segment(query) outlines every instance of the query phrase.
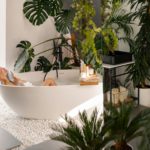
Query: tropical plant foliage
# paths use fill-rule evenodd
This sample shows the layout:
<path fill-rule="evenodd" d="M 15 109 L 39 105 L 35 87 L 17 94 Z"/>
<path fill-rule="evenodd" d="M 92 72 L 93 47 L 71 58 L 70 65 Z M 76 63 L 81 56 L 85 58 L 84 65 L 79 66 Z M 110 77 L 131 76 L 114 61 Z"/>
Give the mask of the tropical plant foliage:
<path fill-rule="evenodd" d="M 57 38 L 56 38 L 45 41 L 33 46 L 31 44 L 29 41 L 21 41 L 17 46 L 18 49 L 19 47 L 22 51 L 18 57 L 16 62 L 15 65 L 15 70 L 19 72 L 26 72 L 31 71 L 31 64 L 33 59 L 38 56 L 41 55 L 46 52 L 51 51 L 52 51 L 53 57 L 57 57 L 57 52 L 56 52 L 58 48 L 62 48 L 63 47 L 70 52 L 74 53 L 72 52 L 74 51 L 72 47 L 68 42 L 68 41 L 72 39 L 68 38 L 67 39 L 62 36 Z M 45 72 L 45 73 L 50 71 L 53 66 L 53 69 L 59 68 L 64 69 L 69 69 L 73 68 L 71 66 L 70 60 L 72 60 L 72 58 L 65 57 L 61 62 L 61 64 L 58 64 L 56 61 L 53 65 L 46 57 L 43 56 L 40 56 L 37 61 L 37 65 L 35 67 L 35 71 L 41 71 Z M 50 48 L 38 53 L 36 53 L 36 49 L 34 49 L 42 44 L 48 43 L 49 42 L 53 42 L 54 44 L 55 45 L 51 48 Z M 76 57 L 78 56 L 73 56 L 75 57 L 78 59 L 80 59 Z"/>
<path fill-rule="evenodd" d="M 61 33 L 61 32 L 65 34 L 69 33 L 71 28 L 72 28 L 72 22 L 74 15 L 74 11 L 71 9 L 63 9 L 58 13 L 57 14 L 54 18 L 55 20 L 55 24 L 57 31 Z"/>
<path fill-rule="evenodd" d="M 93 20 L 94 14 L 95 16 L 95 11 L 94 7 L 93 0 L 74 0 L 71 8 L 64 9 L 62 0 L 26 0 L 23 7 L 23 11 L 26 18 L 34 25 L 40 25 L 44 23 L 50 16 L 54 17 L 56 28 L 58 32 L 65 34 L 69 32 L 73 27 L 76 31 L 78 36 L 76 42 L 72 48 L 74 56 L 74 60 L 76 64 L 80 64 L 76 57 L 77 55 L 84 59 L 89 58 L 86 61 L 92 60 L 92 66 L 96 68 L 100 68 L 101 58 L 98 50 L 101 49 L 105 52 L 112 51 L 118 48 L 118 40 L 122 39 L 127 42 L 132 46 L 133 44 L 130 38 L 130 34 L 132 33 L 132 29 L 130 25 L 131 21 L 131 15 L 124 12 L 124 10 L 120 8 L 124 0 L 108 0 L 106 1 L 102 0 L 102 4 L 101 17 L 103 21 L 101 29 L 97 27 Z M 125 37 L 118 37 L 120 29 L 125 32 Z M 25 66 L 28 66 L 28 70 L 30 70 L 29 66 L 32 61 L 31 58 Z M 100 36 L 96 35 L 100 34 Z"/>
<path fill-rule="evenodd" d="M 26 0 L 24 4 L 24 6 L 23 11 L 27 19 L 34 25 L 38 25 L 42 24 L 46 21 L 49 16 L 56 16 L 57 12 L 58 14 L 62 8 L 63 4 L 61 0 Z"/>
<path fill-rule="evenodd" d="M 101 3 L 102 7 L 101 8 L 102 29 L 102 31 L 100 36 L 98 35 L 96 39 L 96 43 L 97 47 L 98 48 L 102 50 L 104 54 L 109 54 L 107 53 L 112 52 L 118 48 L 118 44 L 119 40 L 123 40 L 123 41 L 128 43 L 130 47 L 133 45 L 133 41 L 131 38 L 132 33 L 133 35 L 132 20 L 132 13 L 127 13 L 125 9 L 121 6 L 123 6 L 125 2 L 124 0 L 102 0 Z M 119 34 L 123 32 L 125 34 Z M 121 36 L 122 35 L 124 36 Z"/>
<path fill-rule="evenodd" d="M 139 112 L 138 114 L 134 115 L 132 114 L 136 114 L 134 112 L 134 107 L 132 103 L 130 104 L 122 103 L 120 107 L 116 108 L 116 106 L 114 106 L 110 105 L 110 106 L 106 108 L 104 118 L 105 116 L 105 121 L 107 122 L 111 121 L 111 126 L 109 130 L 109 132 L 110 136 L 114 138 L 115 144 L 114 143 L 115 150 L 125 150 L 127 146 L 127 143 L 136 138 L 144 135 L 144 129 L 145 125 L 149 123 L 150 119 L 150 109 L 146 109 L 144 110 Z"/>
<path fill-rule="evenodd" d="M 70 61 L 71 59 L 67 57 L 65 57 L 62 61 L 60 65 L 56 60 L 53 64 L 45 57 L 44 56 L 40 56 L 37 61 L 37 63 L 34 69 L 36 70 L 34 71 L 42 71 L 46 74 L 45 75 L 43 80 L 44 82 L 47 75 L 51 70 L 64 69 L 71 69 L 72 67 L 70 63 Z"/>
<path fill-rule="evenodd" d="M 19 47 L 22 51 L 19 56 L 16 62 L 14 68 L 15 66 L 15 71 L 27 72 L 31 70 L 31 66 L 30 65 L 32 61 L 32 59 L 33 59 L 35 55 L 34 54 L 34 49 L 32 47 L 30 42 L 28 41 L 21 41 L 17 46 L 18 49 Z"/>
<path fill-rule="evenodd" d="M 135 19 L 139 18 L 139 26 L 141 27 L 139 32 L 138 33 L 135 38 L 135 45 L 132 49 L 132 53 L 133 53 L 135 59 L 135 63 L 128 68 L 128 71 L 131 72 L 128 78 L 133 81 L 134 85 L 135 86 L 139 86 L 144 87 L 147 85 L 146 80 L 149 80 L 150 82 L 150 70 L 149 72 L 150 66 L 150 27 L 150 1 L 136 0 L 132 0 L 130 1 L 131 5 L 131 9 L 135 9 L 134 18 Z"/>
<path fill-rule="evenodd" d="M 145 133 L 145 126 L 149 123 L 150 119 L 150 109 L 146 109 L 142 110 L 137 113 L 133 112 L 135 111 L 133 103 L 129 104 L 123 103 L 118 107 L 110 105 L 106 107 L 103 117 L 99 115 L 98 111 L 95 109 L 91 115 L 92 116 L 88 116 L 86 111 L 79 113 L 78 119 L 74 119 L 68 116 L 66 114 L 64 118 L 63 118 L 65 122 L 61 123 L 57 123 L 52 126 L 52 128 L 54 132 L 50 137 L 54 140 L 60 141 L 65 143 L 68 145 L 67 149 L 72 150 L 102 150 L 103 148 L 108 150 L 112 144 L 114 144 L 113 146 L 114 150 L 129 150 L 125 148 L 129 148 L 127 145 L 130 141 L 138 137 L 149 136 L 143 133 Z M 149 149 L 144 149 L 147 150 Z"/>
<path fill-rule="evenodd" d="M 100 56 L 98 54 L 97 49 L 96 51 L 95 40 L 96 34 L 100 32 L 101 29 L 97 27 L 93 20 L 94 14 L 95 16 L 94 2 L 93 0 L 75 0 L 73 4 L 73 8 L 75 9 L 75 16 L 73 20 L 73 27 L 78 33 L 79 34 L 78 38 L 81 42 L 80 45 L 81 50 L 82 50 L 80 54 L 81 54 L 81 58 L 87 58 L 84 56 L 88 56 L 92 58 L 90 58 L 91 60 L 94 56 L 95 61 L 97 64 L 101 64 Z M 91 53 L 90 54 L 90 55 L 87 54 Z"/>
<path fill-rule="evenodd" d="M 37 65 L 35 67 L 35 71 L 42 71 L 46 73 L 50 71 L 52 69 L 52 65 L 49 60 L 45 57 L 44 56 L 40 56 L 37 61 Z"/>
<path fill-rule="evenodd" d="M 144 133 L 141 143 L 139 145 L 139 149 L 142 150 L 149 150 L 150 148 L 150 128 L 149 124 L 147 124 L 144 129 L 144 130 L 143 134 Z"/>
<path fill-rule="evenodd" d="M 50 16 L 54 17 L 55 21 L 56 29 L 61 33 L 69 33 L 70 26 L 73 16 L 73 11 L 70 10 L 72 9 L 63 9 L 63 4 L 62 0 L 26 0 L 23 7 L 23 11 L 26 18 L 34 25 L 40 25 L 44 23 Z"/>
<path fill-rule="evenodd" d="M 68 145 L 67 149 L 72 150 L 100 150 L 106 146 L 111 140 L 111 138 L 106 136 L 108 135 L 106 134 L 109 128 L 109 124 L 105 125 L 103 125 L 103 120 L 101 116 L 99 116 L 99 114 L 97 110 L 95 109 L 89 118 L 86 112 L 86 111 L 79 113 L 79 118 L 80 122 L 78 122 L 66 115 L 64 119 L 65 120 L 65 124 L 56 124 L 51 128 L 53 129 L 55 133 L 50 136 L 53 140 L 61 141 L 67 144 Z"/>

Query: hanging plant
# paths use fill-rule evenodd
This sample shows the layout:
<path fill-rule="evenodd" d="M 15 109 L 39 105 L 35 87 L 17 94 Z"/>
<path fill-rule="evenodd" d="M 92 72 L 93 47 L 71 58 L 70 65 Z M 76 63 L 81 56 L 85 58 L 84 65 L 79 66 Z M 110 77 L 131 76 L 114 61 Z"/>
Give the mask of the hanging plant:
<path fill-rule="evenodd" d="M 96 63 L 101 64 L 101 60 L 100 57 L 97 52 L 95 45 L 95 40 L 96 34 L 100 32 L 101 29 L 97 27 L 93 20 L 93 18 L 95 15 L 95 10 L 93 4 L 94 1 L 92 0 L 74 0 L 72 7 L 76 10 L 75 16 L 73 20 L 73 27 L 78 33 L 78 40 L 81 41 L 79 47 L 80 45 L 81 51 L 80 49 L 81 58 L 84 58 L 84 60 L 87 56 L 92 57 L 94 56 L 94 58 L 96 61 Z M 93 55 L 86 55 L 90 52 Z"/>

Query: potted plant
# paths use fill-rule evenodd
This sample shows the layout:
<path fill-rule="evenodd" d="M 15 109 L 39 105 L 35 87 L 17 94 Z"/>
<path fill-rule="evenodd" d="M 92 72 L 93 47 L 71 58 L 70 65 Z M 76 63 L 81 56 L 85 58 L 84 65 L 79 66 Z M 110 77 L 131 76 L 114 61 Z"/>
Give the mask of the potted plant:
<path fill-rule="evenodd" d="M 80 54 L 81 59 L 88 65 L 90 65 L 94 68 L 100 68 L 101 60 L 100 56 L 96 48 L 95 42 L 95 38 L 97 33 L 101 32 L 101 28 L 96 26 L 95 22 L 93 20 L 94 15 L 95 17 L 94 0 L 75 0 L 72 5 L 75 11 L 75 15 L 73 21 L 73 27 L 74 29 L 77 33 L 77 44 L 78 42 L 77 48 Z"/>
<path fill-rule="evenodd" d="M 39 43 L 33 46 L 32 47 L 31 42 L 27 41 L 21 41 L 17 46 L 17 48 L 23 49 L 19 56 L 15 64 L 15 70 L 23 72 L 26 72 L 31 70 L 31 63 L 35 56 L 40 56 L 44 53 L 49 51 L 58 49 L 62 49 L 62 47 L 72 52 L 73 58 L 70 59 L 74 61 L 74 66 L 79 66 L 80 63 L 78 55 L 75 47 L 74 44 L 69 44 L 69 43 L 73 42 L 73 37 L 67 38 L 65 40 L 65 34 L 69 33 L 71 29 L 71 22 L 73 18 L 74 14 L 74 12 L 71 8 L 65 9 L 63 6 L 63 1 L 59 0 L 50 0 L 46 1 L 36 0 L 26 0 L 24 3 L 23 8 L 23 12 L 25 16 L 30 22 L 31 23 L 36 26 L 42 25 L 49 17 L 53 17 L 54 18 L 57 31 L 60 33 L 60 36 L 53 39 L 49 39 L 45 41 Z M 53 42 L 53 47 L 38 53 L 35 52 L 35 48 L 43 44 L 50 42 L 48 43 Z M 64 63 L 68 62 L 68 58 L 64 60 L 63 65 L 64 67 Z M 68 43 L 68 41 L 72 41 L 70 42 Z M 40 60 L 42 60 L 41 57 Z M 46 58 L 43 59 L 46 60 Z"/>
<path fill-rule="evenodd" d="M 139 31 L 135 37 L 135 44 L 133 48 L 131 50 L 133 54 L 135 61 L 135 63 L 131 65 L 128 69 L 128 70 L 130 73 L 128 77 L 128 79 L 133 81 L 134 87 L 138 87 L 139 88 L 140 96 L 140 104 L 146 106 L 150 106 L 150 99 L 149 101 L 150 94 L 149 96 L 150 91 L 149 86 L 150 88 L 149 80 L 150 82 L 150 57 L 149 53 L 150 49 L 150 37 L 149 39 L 150 33 L 150 25 L 149 27 L 150 21 L 150 1 L 137 1 L 134 0 L 130 1 L 131 5 L 131 9 L 135 9 L 134 18 L 135 19 L 139 18 L 139 22 L 138 27 L 139 25 L 140 29 Z"/>
<path fill-rule="evenodd" d="M 92 112 L 91 116 L 88 116 L 86 110 L 78 114 L 80 115 L 76 118 L 72 118 L 66 115 L 65 114 L 64 121 L 64 122 L 54 124 L 52 127 L 54 133 L 50 135 L 51 139 L 63 142 L 68 145 L 67 149 L 89 150 L 99 150 L 103 149 L 110 150 L 130 150 L 134 149 L 129 143 L 130 141 L 135 139 L 139 137 L 143 138 L 145 134 L 145 126 L 149 123 L 150 119 L 150 110 L 148 109 L 142 110 L 135 114 L 135 111 L 134 106 L 132 103 L 128 104 L 123 103 L 118 107 L 117 107 L 110 105 L 105 109 L 103 116 L 100 116 L 100 115 L 96 109 Z"/>
<path fill-rule="evenodd" d="M 79 113 L 79 120 L 72 118 L 66 115 L 64 118 L 64 120 L 65 122 L 58 124 L 54 124 L 52 128 L 54 132 L 51 136 L 50 134 L 51 139 L 63 142 L 67 144 L 68 145 L 66 149 L 79 150 L 100 150 L 104 148 L 112 139 L 112 137 L 108 137 L 107 134 L 107 132 L 109 129 L 110 124 L 104 124 L 103 122 L 102 115 L 101 117 L 96 109 L 92 112 L 91 116 L 88 116 L 86 111 L 84 111 L 81 113 Z"/>
<path fill-rule="evenodd" d="M 111 121 L 111 125 L 109 129 L 109 135 L 114 138 L 114 142 L 111 146 L 110 149 L 113 150 L 130 150 L 134 149 L 129 143 L 130 141 L 137 138 L 138 137 L 143 137 L 146 124 L 148 124 L 150 120 L 150 110 L 148 109 L 146 109 L 142 111 L 139 111 L 136 115 L 135 113 L 134 106 L 132 103 L 128 104 L 124 103 L 120 103 L 122 104 L 118 107 L 116 107 L 112 105 L 110 105 L 107 107 L 106 108 L 104 116 L 104 120 L 107 122 Z"/>
<path fill-rule="evenodd" d="M 116 50 L 118 49 L 118 44 L 120 40 L 124 40 L 123 41 L 128 43 L 130 47 L 133 45 L 133 41 L 131 38 L 132 32 L 133 34 L 133 29 L 131 25 L 133 24 L 132 19 L 132 13 L 127 13 L 127 11 L 123 8 L 124 4 L 125 1 L 108 1 L 102 0 L 101 3 L 102 7 L 101 8 L 101 19 L 102 21 L 101 26 L 101 30 L 102 30 L 95 40 L 97 49 L 98 49 L 101 51 L 99 52 L 103 54 L 103 63 L 114 64 L 112 65 L 130 61 L 132 60 L 132 54 L 127 52 L 120 51 Z M 123 33 L 123 34 L 120 33 L 124 32 Z"/>
<path fill-rule="evenodd" d="M 88 0 L 88 1 L 83 0 L 81 1 L 77 0 L 73 1 L 71 7 L 67 8 L 64 8 L 63 3 L 63 1 L 59 0 L 49 0 L 45 2 L 46 1 L 36 0 L 26 0 L 23 7 L 23 12 L 26 18 L 34 25 L 39 25 L 43 24 L 51 15 L 54 18 L 57 31 L 64 36 L 66 33 L 74 32 L 75 29 L 75 34 L 71 33 L 71 40 L 72 44 L 68 46 L 70 47 L 73 54 L 73 56 L 74 64 L 79 66 L 80 63 L 79 58 L 84 58 L 84 60 L 89 60 L 85 62 L 87 62 L 95 68 L 99 68 L 99 64 L 101 63 L 100 58 L 95 47 L 94 39 L 96 35 L 96 34 L 100 29 L 96 27 L 95 22 L 94 24 L 93 18 L 95 14 L 95 11 L 93 1 Z M 27 53 L 24 52 L 19 55 L 25 58 L 23 59 L 26 60 L 26 65 L 28 65 L 28 70 L 34 56 L 33 51 L 30 56 L 29 53 L 32 51 L 26 51 Z M 31 43 L 27 41 L 29 45 L 27 46 L 28 50 L 32 48 Z M 46 41 L 39 43 L 42 44 L 51 40 L 51 39 Z M 77 34 L 77 38 L 73 35 Z M 81 30 L 79 30 L 80 25 L 81 26 Z"/>
<path fill-rule="evenodd" d="M 22 51 L 18 57 L 15 64 L 15 71 L 22 72 L 26 72 L 31 71 L 31 64 L 34 58 L 39 57 L 37 60 L 37 63 L 34 68 L 35 71 L 42 71 L 45 73 L 44 80 L 45 80 L 47 73 L 52 70 L 52 69 L 57 71 L 59 69 L 71 69 L 73 65 L 72 63 L 71 65 L 71 60 L 74 58 L 64 57 L 62 55 L 62 48 L 68 48 L 66 49 L 72 52 L 72 45 L 70 45 L 68 41 L 72 39 L 68 38 L 65 38 L 63 36 L 56 38 L 45 41 L 37 44 L 33 46 L 32 45 L 29 41 L 21 41 L 17 46 L 18 49 L 19 47 Z M 52 47 L 41 52 L 36 52 L 36 48 L 42 44 L 48 43 L 49 42 L 53 42 L 53 47 Z M 50 60 L 43 56 L 40 55 L 47 52 L 51 52 L 50 53 L 53 57 L 53 62 L 50 61 Z M 58 73 L 57 74 L 58 76 Z"/>

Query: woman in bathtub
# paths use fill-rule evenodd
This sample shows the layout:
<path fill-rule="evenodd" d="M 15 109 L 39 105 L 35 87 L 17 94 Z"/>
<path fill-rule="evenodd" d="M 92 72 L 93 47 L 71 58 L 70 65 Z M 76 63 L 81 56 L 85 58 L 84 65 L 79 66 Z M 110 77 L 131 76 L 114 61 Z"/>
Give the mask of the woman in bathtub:
<path fill-rule="evenodd" d="M 11 85 L 18 86 L 16 85 L 23 86 L 31 86 L 32 84 L 15 76 L 12 72 L 7 70 L 7 69 L 0 67 L 0 83 L 4 85 Z M 44 86 L 55 86 L 56 84 L 54 80 L 50 78 L 46 79 L 42 84 Z"/>

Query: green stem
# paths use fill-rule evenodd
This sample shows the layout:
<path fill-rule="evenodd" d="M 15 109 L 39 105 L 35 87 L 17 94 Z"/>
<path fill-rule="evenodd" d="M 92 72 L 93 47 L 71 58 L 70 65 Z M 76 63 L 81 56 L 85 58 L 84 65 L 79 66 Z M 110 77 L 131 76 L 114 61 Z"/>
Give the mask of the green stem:
<path fill-rule="evenodd" d="M 50 48 L 52 49 L 48 49 L 43 51 L 36 54 L 34 55 L 37 56 L 48 51 L 50 51 L 54 49 L 55 48 Z"/>
<path fill-rule="evenodd" d="M 57 38 L 49 39 L 45 41 L 38 43 L 38 44 L 33 46 L 32 48 L 34 48 L 42 44 L 55 40 L 61 39 L 63 38 L 59 37 Z"/>
<path fill-rule="evenodd" d="M 67 47 L 69 45 L 63 45 L 63 47 L 67 49 L 67 50 L 72 53 L 74 52 Z"/>
<path fill-rule="evenodd" d="M 50 71 L 48 72 L 46 72 L 44 76 L 43 83 L 45 81 L 47 76 Z"/>

